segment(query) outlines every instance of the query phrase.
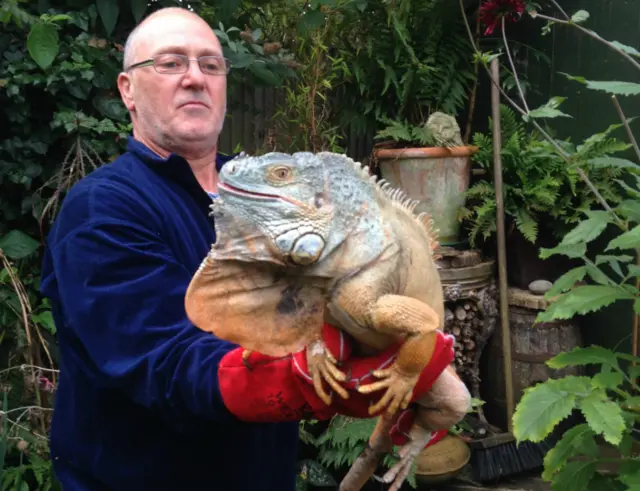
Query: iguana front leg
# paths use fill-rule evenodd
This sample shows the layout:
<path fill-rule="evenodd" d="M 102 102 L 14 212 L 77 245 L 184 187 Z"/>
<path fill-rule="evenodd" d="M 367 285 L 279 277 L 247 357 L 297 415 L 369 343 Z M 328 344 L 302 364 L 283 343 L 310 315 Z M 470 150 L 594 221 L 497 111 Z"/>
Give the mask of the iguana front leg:
<path fill-rule="evenodd" d="M 347 376 L 337 368 L 337 361 L 331 354 L 322 340 L 323 339 L 316 339 L 309 344 L 307 348 L 307 361 L 309 372 L 312 378 L 315 390 L 318 395 L 327 405 L 331 404 L 332 400 L 331 396 L 326 393 L 322 385 L 324 379 L 339 395 L 345 399 L 349 397 L 347 391 L 337 382 L 346 380 Z"/>
<path fill-rule="evenodd" d="M 374 328 L 383 332 L 391 332 L 406 336 L 403 344 L 399 350 L 395 362 L 390 368 L 374 371 L 373 375 L 381 379 L 380 381 L 360 386 L 357 391 L 366 394 L 386 388 L 386 392 L 380 400 L 369 408 L 370 415 L 376 413 L 388 405 L 387 411 L 392 414 L 399 409 L 406 409 L 411 401 L 414 388 L 423 370 L 431 359 L 436 343 L 436 331 L 441 325 L 441 320 L 436 312 L 427 304 L 419 300 L 405 296 L 388 294 L 381 297 L 376 301 L 370 314 L 370 318 Z"/>

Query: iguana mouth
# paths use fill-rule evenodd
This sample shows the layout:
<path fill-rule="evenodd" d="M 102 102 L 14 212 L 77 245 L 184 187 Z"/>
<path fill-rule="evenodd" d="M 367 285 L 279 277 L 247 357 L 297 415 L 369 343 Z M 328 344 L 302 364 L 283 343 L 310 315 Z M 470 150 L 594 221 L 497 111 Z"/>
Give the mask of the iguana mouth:
<path fill-rule="evenodd" d="M 300 206 L 300 203 L 296 200 L 282 196 L 278 195 L 269 194 L 250 191 L 231 185 L 231 184 L 219 182 L 218 187 L 223 189 L 231 193 L 245 196 L 249 196 L 256 199 L 271 200 L 280 200 L 288 202 L 297 206 Z"/>

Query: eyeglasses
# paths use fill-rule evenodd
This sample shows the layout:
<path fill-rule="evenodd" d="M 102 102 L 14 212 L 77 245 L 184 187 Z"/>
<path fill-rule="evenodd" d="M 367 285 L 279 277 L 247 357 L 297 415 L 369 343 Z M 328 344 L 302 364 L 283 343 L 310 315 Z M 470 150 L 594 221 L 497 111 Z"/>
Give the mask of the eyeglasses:
<path fill-rule="evenodd" d="M 184 55 L 174 54 L 160 54 L 141 62 L 136 63 L 128 67 L 127 71 L 136 68 L 147 66 L 153 66 L 156 72 L 163 74 L 180 74 L 185 73 L 188 69 L 190 61 L 197 61 L 202 73 L 210 75 L 224 75 L 228 73 L 230 69 L 230 63 L 228 59 L 220 56 L 203 56 L 193 59 L 191 59 Z"/>

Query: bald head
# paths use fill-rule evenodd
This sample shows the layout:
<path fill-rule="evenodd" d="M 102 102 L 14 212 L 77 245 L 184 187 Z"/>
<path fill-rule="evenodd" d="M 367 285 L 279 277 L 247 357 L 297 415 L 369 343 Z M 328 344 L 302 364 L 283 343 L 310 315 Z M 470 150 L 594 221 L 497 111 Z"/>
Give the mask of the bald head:
<path fill-rule="evenodd" d="M 168 7 L 157 10 L 142 20 L 129 35 L 125 43 L 123 59 L 123 70 L 136 62 L 136 55 L 140 43 L 150 36 L 156 35 L 164 23 L 179 19 L 188 19 L 197 23 L 201 23 L 209 28 L 208 24 L 200 17 L 191 11 L 180 7 Z"/>

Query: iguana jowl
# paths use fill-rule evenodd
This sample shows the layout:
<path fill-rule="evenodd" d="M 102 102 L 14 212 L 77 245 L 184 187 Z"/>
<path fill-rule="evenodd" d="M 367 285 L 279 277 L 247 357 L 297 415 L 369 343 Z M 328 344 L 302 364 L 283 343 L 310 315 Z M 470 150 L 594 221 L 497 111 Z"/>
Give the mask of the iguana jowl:
<path fill-rule="evenodd" d="M 323 379 L 343 398 L 348 394 L 338 383 L 346 378 L 321 342 L 321 328 L 325 320 L 349 333 L 362 353 L 382 349 L 403 340 L 393 366 L 373 373 L 380 380 L 358 388 L 363 394 L 385 389 L 383 396 L 370 410 L 372 415 L 384 409 L 367 450 L 359 457 L 339 489 L 359 489 L 375 470 L 381 452 L 392 450 L 387 435 L 397 411 L 407 407 L 420 374 L 429 361 L 435 348 L 436 330 L 444 328 L 444 297 L 433 253 L 437 243 L 429 217 L 412 213 L 416 203 L 368 173 L 368 169 L 341 154 L 300 152 L 294 154 L 272 153 L 257 157 L 241 157 L 227 163 L 220 172 L 218 190 L 221 197 L 212 206 L 218 238 L 192 280 L 186 295 L 186 311 L 194 325 L 248 349 L 277 357 L 306 348 L 316 391 L 329 404 L 331 399 L 322 386 Z M 392 489 L 398 489 L 433 430 L 449 428 L 464 416 L 470 401 L 466 388 L 450 366 L 420 401 L 410 441 L 400 451 L 401 461 L 383 477 L 388 482 L 395 481 Z"/>

